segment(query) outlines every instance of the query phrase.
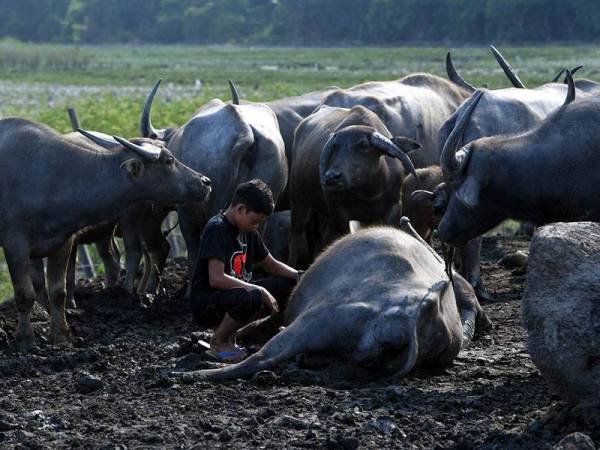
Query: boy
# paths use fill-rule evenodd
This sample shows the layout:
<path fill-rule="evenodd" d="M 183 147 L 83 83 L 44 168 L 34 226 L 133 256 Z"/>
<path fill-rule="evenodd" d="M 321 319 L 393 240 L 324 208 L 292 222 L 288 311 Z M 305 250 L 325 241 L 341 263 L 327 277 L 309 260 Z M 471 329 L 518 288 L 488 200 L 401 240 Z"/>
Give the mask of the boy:
<path fill-rule="evenodd" d="M 278 303 L 286 300 L 299 275 L 298 271 L 275 259 L 270 255 L 257 230 L 273 211 L 274 207 L 271 189 L 261 180 L 256 179 L 239 185 L 228 208 L 211 218 L 203 231 L 196 268 L 192 281 L 191 301 L 196 323 L 204 327 L 217 326 L 211 339 L 209 354 L 221 361 L 230 363 L 242 361 L 246 356 L 246 352 L 235 344 L 236 332 L 243 326 L 268 314 L 276 314 L 279 310 Z M 262 268 L 272 276 L 259 280 L 252 279 L 253 265 L 261 262 Z"/>

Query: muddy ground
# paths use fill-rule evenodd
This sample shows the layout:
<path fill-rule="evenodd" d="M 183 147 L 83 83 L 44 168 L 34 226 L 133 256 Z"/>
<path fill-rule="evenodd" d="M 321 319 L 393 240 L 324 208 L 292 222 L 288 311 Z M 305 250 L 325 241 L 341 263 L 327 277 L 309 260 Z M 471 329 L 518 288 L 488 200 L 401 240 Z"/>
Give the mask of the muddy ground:
<path fill-rule="evenodd" d="M 79 286 L 77 296 L 81 308 L 68 315 L 75 337 L 73 344 L 55 347 L 43 344 L 31 355 L 12 354 L 8 349 L 0 349 L 0 448 L 208 448 L 212 447 L 397 448 L 509 448 L 538 449 L 550 448 L 569 432 L 583 431 L 600 444 L 600 415 L 597 410 L 568 406 L 549 390 L 527 354 L 520 319 L 520 301 L 525 279 L 523 270 L 508 270 L 495 263 L 504 253 L 528 247 L 527 240 L 519 238 L 488 238 L 484 244 L 484 276 L 495 300 L 483 306 L 495 324 L 492 334 L 478 339 L 444 370 L 418 370 L 405 379 L 386 379 L 373 382 L 316 381 L 310 372 L 300 369 L 295 362 L 249 380 L 215 384 L 204 382 L 185 385 L 164 375 L 174 368 L 188 370 L 215 365 L 204 360 L 201 348 L 192 341 L 208 336 L 205 330 L 196 330 L 181 295 L 183 267 L 170 265 L 164 291 L 148 309 L 141 309 L 120 290 L 102 290 L 99 282 Z M 15 315 L 11 304 L 0 305 L 0 325 L 9 335 L 14 331 Z M 48 332 L 47 314 L 36 306 L 33 323 L 38 338 Z"/>

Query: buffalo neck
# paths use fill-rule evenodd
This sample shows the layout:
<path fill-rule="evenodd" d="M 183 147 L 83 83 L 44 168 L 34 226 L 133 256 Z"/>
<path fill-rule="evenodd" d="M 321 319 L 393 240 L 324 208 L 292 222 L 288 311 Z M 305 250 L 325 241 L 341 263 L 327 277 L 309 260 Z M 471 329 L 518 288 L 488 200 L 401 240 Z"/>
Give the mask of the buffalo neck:
<path fill-rule="evenodd" d="M 68 183 L 59 183 L 55 192 L 56 198 L 65 198 L 65 218 L 69 218 L 77 229 L 120 216 L 127 208 L 144 199 L 144 193 L 141 185 L 132 180 L 126 169 L 122 167 L 123 162 L 134 157 L 129 151 L 100 151 L 84 150 L 72 145 L 69 166 L 73 168 L 66 176 Z"/>
<path fill-rule="evenodd" d="M 533 132 L 511 139 L 511 148 L 498 152 L 495 164 L 497 175 L 491 178 L 489 187 L 495 197 L 494 202 L 500 203 L 507 212 L 507 216 L 515 219 L 531 221 L 538 224 L 555 221 L 584 219 L 590 208 L 594 209 L 593 195 L 587 195 L 592 191 L 585 186 L 592 178 L 587 179 L 586 174 L 593 174 L 595 168 L 586 165 L 585 159 L 578 160 L 584 148 L 573 149 L 557 134 L 555 139 L 542 139 Z M 595 204 L 596 215 L 599 205 Z"/>

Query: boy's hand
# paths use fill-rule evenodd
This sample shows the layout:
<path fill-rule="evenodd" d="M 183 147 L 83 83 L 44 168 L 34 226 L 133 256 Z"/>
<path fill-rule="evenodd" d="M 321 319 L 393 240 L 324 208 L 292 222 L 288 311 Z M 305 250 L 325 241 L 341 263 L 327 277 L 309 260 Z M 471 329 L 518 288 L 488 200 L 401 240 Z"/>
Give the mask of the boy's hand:
<path fill-rule="evenodd" d="M 262 289 L 262 299 L 263 303 L 267 309 L 271 312 L 271 314 L 279 312 L 279 308 L 277 302 L 273 296 L 269 293 L 267 289 L 263 288 Z"/>

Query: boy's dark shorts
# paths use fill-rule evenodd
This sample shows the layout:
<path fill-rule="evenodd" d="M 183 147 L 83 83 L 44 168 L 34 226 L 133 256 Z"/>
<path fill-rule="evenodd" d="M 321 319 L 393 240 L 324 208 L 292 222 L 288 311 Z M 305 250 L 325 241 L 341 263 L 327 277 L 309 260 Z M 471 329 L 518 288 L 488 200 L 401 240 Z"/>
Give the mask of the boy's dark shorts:
<path fill-rule="evenodd" d="M 227 312 L 237 322 L 245 324 L 258 312 L 262 304 L 262 295 L 259 289 L 232 288 L 223 290 L 217 290 L 210 292 L 204 292 L 192 293 L 191 300 L 194 321 L 201 327 L 217 327 Z M 279 277 L 266 277 L 261 279 L 251 281 L 251 283 L 266 288 L 277 301 L 281 312 L 284 308 L 291 291 L 295 285 L 295 280 Z"/>

